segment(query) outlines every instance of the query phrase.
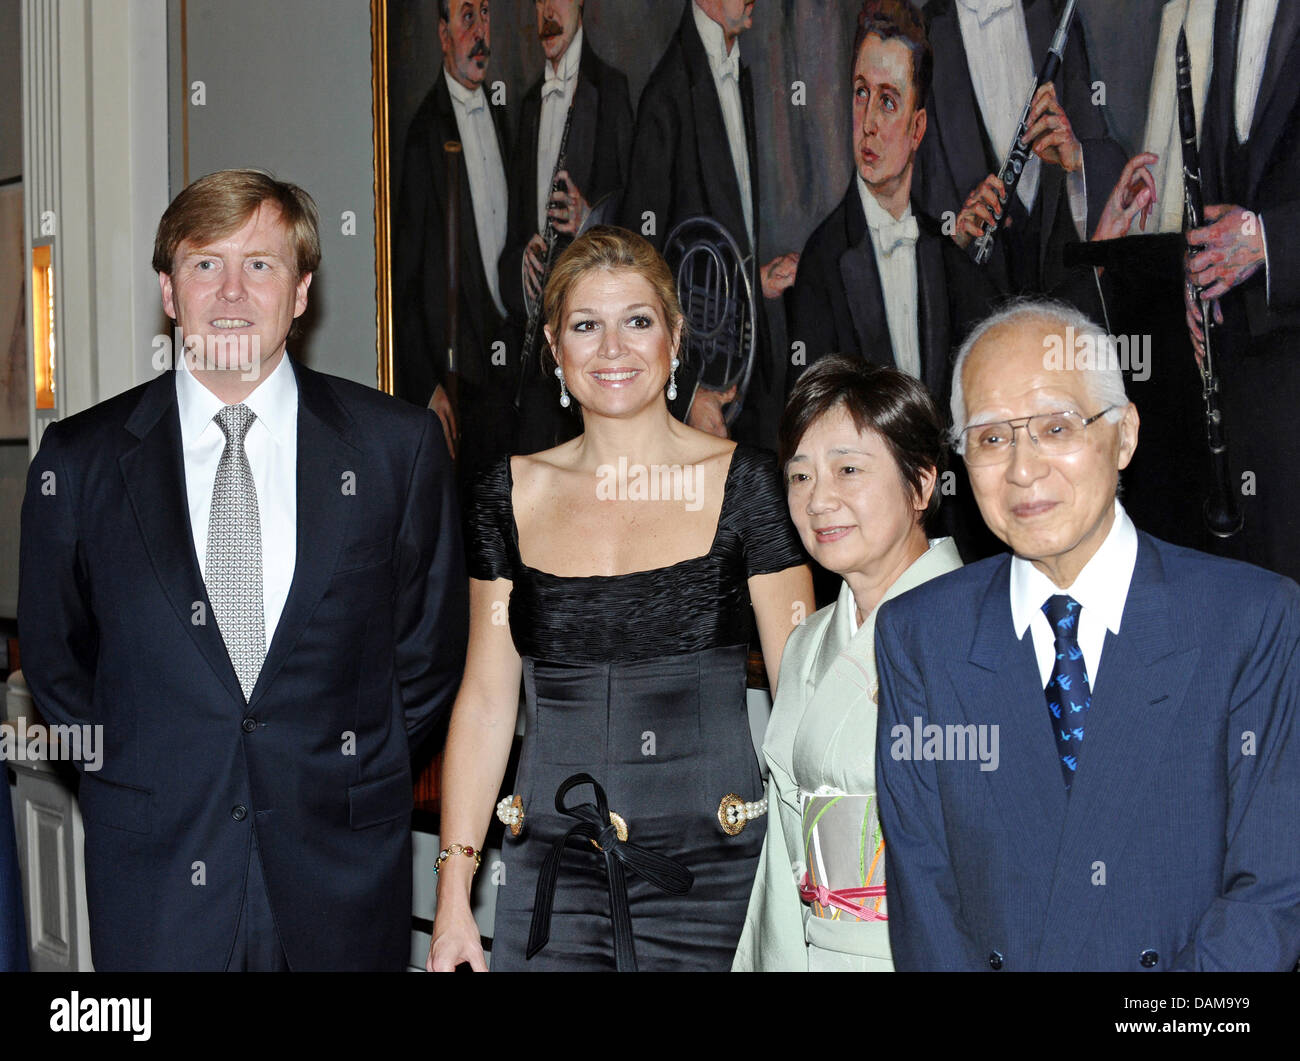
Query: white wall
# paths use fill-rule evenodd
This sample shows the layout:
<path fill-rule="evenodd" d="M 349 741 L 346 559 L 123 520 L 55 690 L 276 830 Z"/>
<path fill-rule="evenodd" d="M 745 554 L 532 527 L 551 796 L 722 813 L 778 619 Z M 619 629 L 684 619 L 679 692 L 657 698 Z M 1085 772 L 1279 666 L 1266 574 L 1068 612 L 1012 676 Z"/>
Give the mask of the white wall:
<path fill-rule="evenodd" d="M 225 167 L 258 167 L 305 188 L 316 200 L 321 216 L 323 262 L 312 283 L 303 338 L 291 342 L 290 351 L 314 368 L 375 386 L 377 375 L 370 17 L 368 3 L 306 0 L 186 0 L 183 50 L 178 25 L 173 24 L 170 85 L 174 94 L 182 83 L 182 59 L 189 85 L 203 81 L 204 105 L 194 105 L 191 90 L 172 111 L 172 194 L 185 187 L 182 109 L 188 108 L 188 176 L 190 180 Z M 355 235 L 343 234 L 343 213 L 355 214 Z M 182 4 L 171 0 L 169 11 L 174 23 L 181 18 Z"/>

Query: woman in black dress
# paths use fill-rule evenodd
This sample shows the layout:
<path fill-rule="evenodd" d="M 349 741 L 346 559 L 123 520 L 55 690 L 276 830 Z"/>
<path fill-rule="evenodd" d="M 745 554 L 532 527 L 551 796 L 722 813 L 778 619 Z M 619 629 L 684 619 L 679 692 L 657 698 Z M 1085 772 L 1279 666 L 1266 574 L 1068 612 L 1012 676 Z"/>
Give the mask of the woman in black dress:
<path fill-rule="evenodd" d="M 737 943 L 764 833 L 762 786 L 746 713 L 744 677 L 751 601 L 772 687 L 786 638 L 810 609 L 811 585 L 770 454 L 692 429 L 671 417 L 666 403 L 684 327 L 671 272 L 647 241 L 625 230 L 597 227 L 575 241 L 558 261 L 543 298 L 547 341 L 557 364 L 556 398 L 579 404 L 585 433 L 547 452 L 504 459 L 477 480 L 470 507 L 471 634 L 465 677 L 453 713 L 445 759 L 438 903 L 428 967 L 445 971 L 462 962 L 486 968 L 468 898 L 476 857 L 493 813 L 515 730 L 521 675 L 528 714 L 513 803 L 499 812 L 516 823 L 506 836 L 493 945 L 494 969 L 727 969 Z"/>

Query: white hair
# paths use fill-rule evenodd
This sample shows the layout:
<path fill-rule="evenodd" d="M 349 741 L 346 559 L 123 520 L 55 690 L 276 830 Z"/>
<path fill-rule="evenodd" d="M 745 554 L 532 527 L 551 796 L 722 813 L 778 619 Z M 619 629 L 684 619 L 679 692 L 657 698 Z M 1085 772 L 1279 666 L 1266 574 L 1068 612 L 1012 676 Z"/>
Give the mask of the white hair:
<path fill-rule="evenodd" d="M 964 430 L 969 426 L 962 379 L 964 367 L 973 349 L 993 330 L 1031 320 L 1046 322 L 1073 329 L 1076 335 L 1091 335 L 1094 341 L 1096 356 L 1079 365 L 1079 370 L 1086 371 L 1089 394 L 1102 408 L 1113 406 L 1104 418 L 1114 423 L 1120 420 L 1128 403 L 1120 360 L 1114 337 L 1076 308 L 1058 300 L 1044 297 L 1026 297 L 1012 301 L 976 326 L 960 347 L 954 363 L 950 405 L 953 426 L 950 433 L 950 442 L 964 456 Z"/>

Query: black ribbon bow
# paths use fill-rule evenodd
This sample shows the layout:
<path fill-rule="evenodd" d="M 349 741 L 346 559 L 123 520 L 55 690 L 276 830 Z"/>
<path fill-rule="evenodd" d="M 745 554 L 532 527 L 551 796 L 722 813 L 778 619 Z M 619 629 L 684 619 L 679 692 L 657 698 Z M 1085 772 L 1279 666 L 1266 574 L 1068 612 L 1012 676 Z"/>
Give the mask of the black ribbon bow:
<path fill-rule="evenodd" d="M 628 841 L 620 840 L 615 826 L 611 823 L 605 791 L 589 774 L 581 773 L 567 778 L 556 791 L 555 804 L 558 813 L 578 820 L 567 832 L 555 841 L 540 870 L 526 953 L 529 960 L 548 944 L 555 888 L 564 847 L 574 840 L 580 850 L 594 849 L 603 854 L 608 880 L 616 966 L 620 972 L 637 970 L 626 884 L 625 870 L 636 874 L 658 889 L 671 894 L 685 894 L 694 884 L 693 874 L 676 861 Z M 571 788 L 590 784 L 595 794 L 595 803 L 584 803 L 574 807 L 567 806 L 563 800 Z"/>

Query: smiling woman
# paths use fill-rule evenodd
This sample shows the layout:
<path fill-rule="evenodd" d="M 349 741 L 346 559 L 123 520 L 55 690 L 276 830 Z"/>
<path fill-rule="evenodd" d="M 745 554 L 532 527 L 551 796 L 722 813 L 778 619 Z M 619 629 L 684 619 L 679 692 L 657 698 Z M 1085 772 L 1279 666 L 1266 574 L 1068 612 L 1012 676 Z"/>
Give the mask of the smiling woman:
<path fill-rule="evenodd" d="M 745 680 L 751 604 L 771 679 L 793 624 L 806 613 L 812 589 L 768 454 L 694 430 L 669 415 L 666 398 L 684 326 L 668 267 L 644 239 L 624 230 L 598 227 L 577 239 L 560 258 L 544 294 L 547 339 L 559 376 L 556 398 L 571 396 L 582 411 L 584 434 L 552 450 L 500 461 L 475 483 L 468 520 L 472 598 L 470 655 L 448 738 L 441 837 L 477 849 L 505 770 L 523 673 L 527 716 L 516 791 L 500 812 L 512 827 L 504 845 L 508 885 L 498 892 L 493 969 L 727 969 L 735 946 L 765 827 L 762 783 L 746 717 Z M 468 899 L 472 862 L 457 857 L 442 867 L 430 969 L 485 965 Z"/>
<path fill-rule="evenodd" d="M 887 922 L 884 851 L 876 794 L 877 685 L 874 652 L 875 615 L 881 602 L 962 565 L 951 537 L 927 542 L 924 524 L 938 506 L 935 483 L 944 463 L 943 433 L 937 410 L 923 385 L 905 373 L 839 354 L 820 359 L 798 382 L 782 419 L 780 442 L 790 516 L 812 558 L 844 580 L 837 600 L 803 623 L 789 639 L 763 752 L 769 767 L 770 827 L 734 965 L 735 970 L 887 970 L 892 968 Z"/>

